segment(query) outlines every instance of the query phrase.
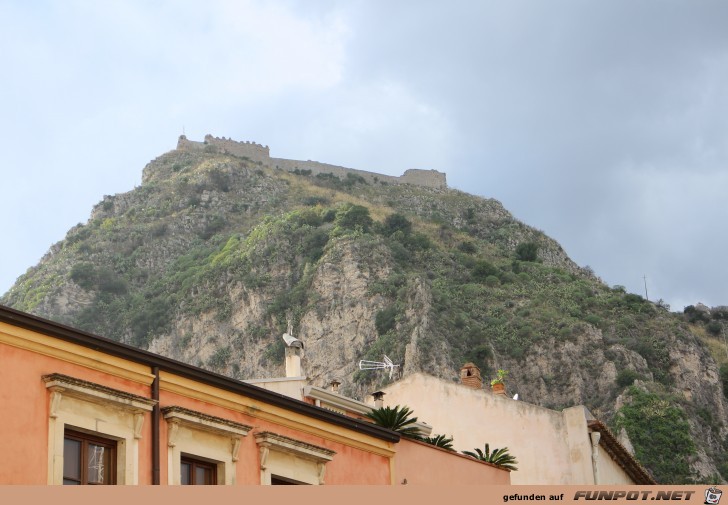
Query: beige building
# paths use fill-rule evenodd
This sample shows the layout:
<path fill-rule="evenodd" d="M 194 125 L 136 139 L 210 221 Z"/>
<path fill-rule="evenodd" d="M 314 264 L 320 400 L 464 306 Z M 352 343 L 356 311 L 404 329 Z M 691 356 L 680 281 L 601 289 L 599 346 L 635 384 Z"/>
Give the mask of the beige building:
<path fill-rule="evenodd" d="M 654 480 L 602 422 L 596 420 L 584 406 L 571 407 L 559 412 L 484 390 L 479 369 L 470 362 L 462 367 L 460 384 L 419 373 L 413 374 L 386 387 L 367 403 L 338 394 L 338 383 L 334 382 L 327 388 L 311 386 L 302 368 L 303 344 L 286 333 L 286 377 L 245 381 L 259 387 L 306 402 L 349 417 L 364 418 L 371 409 L 383 406 L 409 406 L 418 418 L 417 426 L 422 436 L 443 435 L 454 437 L 453 446 L 458 451 L 483 449 L 487 441 L 492 449 L 506 447 L 517 460 L 518 470 L 510 473 L 510 483 L 530 485 L 555 484 L 569 485 L 586 484 L 655 484 Z"/>
<path fill-rule="evenodd" d="M 454 447 L 459 451 L 481 449 L 489 442 L 491 449 L 508 447 L 510 454 L 517 458 L 518 470 L 511 473 L 511 484 L 547 484 L 575 485 L 580 484 L 655 484 L 654 480 L 604 424 L 594 418 L 584 406 L 571 407 L 559 412 L 484 390 L 478 368 L 471 364 L 466 364 L 461 371 L 461 383 L 456 383 L 420 373 L 410 375 L 384 388 L 386 406 L 405 405 L 412 409 L 419 420 L 425 420 L 436 434 L 443 434 L 454 438 Z"/>

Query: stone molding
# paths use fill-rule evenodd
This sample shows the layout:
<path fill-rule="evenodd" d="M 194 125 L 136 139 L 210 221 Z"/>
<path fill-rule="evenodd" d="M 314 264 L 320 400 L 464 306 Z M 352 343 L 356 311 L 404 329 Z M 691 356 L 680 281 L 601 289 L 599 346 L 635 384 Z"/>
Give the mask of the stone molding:
<path fill-rule="evenodd" d="M 57 373 L 42 376 L 47 389 L 51 392 L 50 417 L 57 418 L 57 410 L 62 396 L 70 396 L 97 403 L 110 404 L 131 410 L 141 415 L 144 411 L 151 411 L 157 402 L 153 400 L 98 384 Z"/>

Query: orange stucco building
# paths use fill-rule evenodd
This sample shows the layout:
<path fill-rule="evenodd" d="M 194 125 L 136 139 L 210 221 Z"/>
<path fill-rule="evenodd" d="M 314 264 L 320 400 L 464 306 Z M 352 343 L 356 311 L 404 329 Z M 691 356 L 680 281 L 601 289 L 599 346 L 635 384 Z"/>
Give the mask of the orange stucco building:
<path fill-rule="evenodd" d="M 399 438 L 399 434 L 358 419 L 91 334 L 0 306 L 0 417 L 3 428 L 0 446 L 0 484 L 222 484 L 229 485 L 282 484 L 373 484 L 386 485 L 407 483 L 510 484 L 509 471 L 418 442 Z"/>

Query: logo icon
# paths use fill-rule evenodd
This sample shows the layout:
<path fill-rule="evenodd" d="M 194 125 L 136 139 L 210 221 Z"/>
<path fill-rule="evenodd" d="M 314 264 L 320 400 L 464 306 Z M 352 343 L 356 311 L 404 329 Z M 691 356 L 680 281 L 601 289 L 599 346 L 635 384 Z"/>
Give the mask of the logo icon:
<path fill-rule="evenodd" d="M 718 505 L 720 501 L 722 495 L 722 491 L 715 487 L 711 487 L 705 491 L 705 504 L 710 505 Z"/>

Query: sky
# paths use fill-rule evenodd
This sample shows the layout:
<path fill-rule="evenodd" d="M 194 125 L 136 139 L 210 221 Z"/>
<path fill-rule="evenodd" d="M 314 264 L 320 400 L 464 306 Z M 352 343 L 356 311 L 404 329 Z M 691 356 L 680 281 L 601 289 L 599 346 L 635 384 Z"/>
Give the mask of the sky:
<path fill-rule="evenodd" d="M 88 221 L 92 207 L 106 195 L 127 192 L 140 185 L 144 164 L 175 147 L 180 133 L 199 141 L 206 133 L 269 145 L 273 157 L 312 160 L 393 175 L 415 168 L 446 171 L 450 187 L 499 201 L 518 219 L 556 239 L 577 264 L 591 267 L 609 286 L 621 285 L 652 300 L 662 299 L 678 312 L 688 304 L 728 305 L 728 1 L 720 0 L 517 0 L 499 1 L 355 0 L 339 1 L 173 0 L 99 2 L 95 0 L 0 0 L 0 227 L 0 294 L 4 292 L 75 225 Z"/>

